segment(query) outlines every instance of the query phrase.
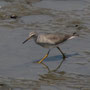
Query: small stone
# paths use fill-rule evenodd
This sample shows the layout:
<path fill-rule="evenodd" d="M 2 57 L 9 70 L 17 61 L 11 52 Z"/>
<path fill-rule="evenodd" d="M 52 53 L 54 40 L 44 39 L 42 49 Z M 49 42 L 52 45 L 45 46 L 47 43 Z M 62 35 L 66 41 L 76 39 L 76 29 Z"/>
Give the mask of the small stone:
<path fill-rule="evenodd" d="M 17 15 L 14 14 L 10 16 L 10 18 L 15 19 L 17 18 Z"/>
<path fill-rule="evenodd" d="M 80 25 L 75 25 L 75 27 L 78 27 Z"/>
<path fill-rule="evenodd" d="M 0 83 L 0 87 L 4 86 L 6 84 Z"/>

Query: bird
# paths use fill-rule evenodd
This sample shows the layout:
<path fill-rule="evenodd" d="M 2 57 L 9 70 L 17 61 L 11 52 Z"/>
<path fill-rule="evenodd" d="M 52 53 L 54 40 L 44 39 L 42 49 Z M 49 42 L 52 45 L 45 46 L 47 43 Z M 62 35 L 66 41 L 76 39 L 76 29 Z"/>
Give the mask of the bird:
<path fill-rule="evenodd" d="M 49 49 L 46 55 L 39 61 L 37 62 L 40 63 L 46 58 L 47 58 L 52 48 L 57 48 L 61 53 L 63 57 L 64 60 L 66 57 L 65 55 L 59 46 L 59 44 L 63 43 L 68 40 L 71 39 L 75 38 L 76 36 L 80 36 L 75 32 L 71 34 L 67 34 L 55 33 L 39 33 L 35 32 L 31 32 L 30 31 L 29 36 L 26 40 L 22 42 L 24 44 L 25 43 L 32 38 L 34 38 L 32 39 L 36 42 L 35 43 L 43 47 L 44 48 L 48 48 Z"/>

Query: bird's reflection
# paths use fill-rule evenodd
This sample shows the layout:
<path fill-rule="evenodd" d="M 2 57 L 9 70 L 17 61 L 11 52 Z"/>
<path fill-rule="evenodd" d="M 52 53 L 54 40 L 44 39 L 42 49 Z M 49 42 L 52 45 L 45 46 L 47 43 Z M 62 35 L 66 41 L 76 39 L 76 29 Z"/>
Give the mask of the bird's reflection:
<path fill-rule="evenodd" d="M 56 72 L 59 68 L 60 70 L 60 68 L 65 60 L 66 59 L 62 59 L 62 60 L 58 66 L 53 70 L 50 70 L 50 69 L 46 64 L 42 62 L 41 64 L 49 71 L 47 72 Z"/>
<path fill-rule="evenodd" d="M 60 68 L 65 60 L 65 57 L 63 60 L 62 57 L 59 55 L 56 56 L 48 57 L 47 60 L 44 61 L 53 61 L 60 60 L 61 61 L 57 67 L 53 70 L 49 70 L 51 69 L 43 62 L 41 63 L 48 71 L 49 72 L 56 72 L 59 68 L 60 70 Z M 79 55 L 78 53 L 75 53 L 67 55 L 67 58 L 74 56 Z"/>
<path fill-rule="evenodd" d="M 55 72 L 59 69 L 60 69 L 62 65 L 66 58 L 63 58 L 63 60 L 61 55 L 56 55 L 58 56 L 52 56 L 47 58 L 45 61 L 60 61 L 59 65 L 53 70 L 52 70 L 47 66 L 49 65 L 47 65 L 43 62 L 39 63 L 42 64 L 48 71 L 49 72 Z M 74 53 L 66 55 L 67 58 L 74 56 L 80 55 L 77 53 Z M 35 61 L 34 62 L 34 63 L 38 63 L 39 60 Z"/>

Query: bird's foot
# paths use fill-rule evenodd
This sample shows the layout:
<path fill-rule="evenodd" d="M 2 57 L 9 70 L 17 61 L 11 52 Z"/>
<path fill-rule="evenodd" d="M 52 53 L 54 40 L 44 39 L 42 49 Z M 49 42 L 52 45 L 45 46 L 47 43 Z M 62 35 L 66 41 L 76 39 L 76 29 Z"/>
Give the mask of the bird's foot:
<path fill-rule="evenodd" d="M 32 62 L 34 63 L 40 63 L 40 61 L 38 60 L 36 61 Z"/>
<path fill-rule="evenodd" d="M 40 64 L 42 62 L 39 61 L 36 63 Z"/>

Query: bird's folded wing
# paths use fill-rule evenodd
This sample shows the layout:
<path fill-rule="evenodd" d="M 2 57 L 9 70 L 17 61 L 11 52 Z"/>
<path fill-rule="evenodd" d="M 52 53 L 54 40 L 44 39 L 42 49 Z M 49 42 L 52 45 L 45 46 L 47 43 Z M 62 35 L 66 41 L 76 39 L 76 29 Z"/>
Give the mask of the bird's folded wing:
<path fill-rule="evenodd" d="M 37 38 L 37 42 L 40 43 L 55 44 L 57 44 L 61 43 L 66 40 L 65 36 L 63 35 L 50 34 L 44 34 L 46 35 L 41 35 Z"/>

